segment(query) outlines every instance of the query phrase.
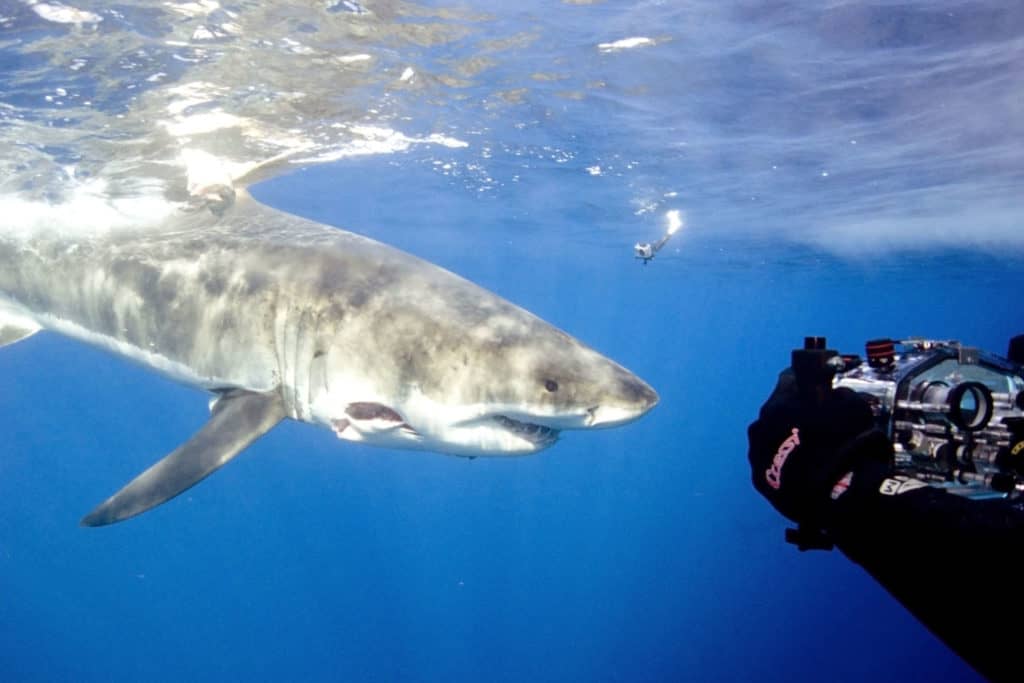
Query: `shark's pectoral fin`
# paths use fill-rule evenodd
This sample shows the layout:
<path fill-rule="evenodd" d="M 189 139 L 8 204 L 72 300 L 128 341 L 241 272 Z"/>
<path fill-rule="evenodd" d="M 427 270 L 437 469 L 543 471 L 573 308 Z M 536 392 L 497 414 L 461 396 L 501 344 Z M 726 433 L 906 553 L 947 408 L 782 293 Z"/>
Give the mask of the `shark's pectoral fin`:
<path fill-rule="evenodd" d="M 257 393 L 241 390 L 233 390 L 224 394 L 214 405 L 210 419 L 191 439 L 144 472 L 82 519 L 82 526 L 100 526 L 122 521 L 146 511 L 183 492 L 225 464 L 254 441 L 273 427 L 285 417 L 285 409 L 279 392 Z"/>

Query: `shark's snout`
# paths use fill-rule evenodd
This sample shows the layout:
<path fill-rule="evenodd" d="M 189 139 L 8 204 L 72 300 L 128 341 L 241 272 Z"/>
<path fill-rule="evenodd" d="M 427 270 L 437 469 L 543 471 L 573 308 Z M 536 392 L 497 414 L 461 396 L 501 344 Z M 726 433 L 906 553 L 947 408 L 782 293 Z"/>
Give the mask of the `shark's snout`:
<path fill-rule="evenodd" d="M 642 416 L 651 410 L 660 400 L 657 392 L 644 381 L 629 373 L 624 373 L 628 375 L 618 380 L 618 390 L 610 395 L 600 404 L 588 410 L 588 427 L 593 428 L 615 427 L 632 421 Z"/>

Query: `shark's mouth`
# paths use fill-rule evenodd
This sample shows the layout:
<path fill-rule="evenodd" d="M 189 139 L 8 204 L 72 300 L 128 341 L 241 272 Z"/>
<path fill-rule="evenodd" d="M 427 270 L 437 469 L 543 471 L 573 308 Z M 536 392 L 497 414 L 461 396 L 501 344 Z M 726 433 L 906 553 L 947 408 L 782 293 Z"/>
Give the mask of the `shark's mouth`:
<path fill-rule="evenodd" d="M 496 415 L 491 418 L 497 425 L 518 437 L 530 442 L 538 447 L 546 447 L 552 444 L 558 439 L 559 431 L 543 425 L 516 420 L 503 415 Z"/>
<path fill-rule="evenodd" d="M 429 420 L 408 422 L 403 414 L 385 404 L 374 402 L 353 402 L 346 405 L 343 417 L 331 419 L 330 424 L 335 433 L 344 439 L 390 445 L 400 442 L 407 447 L 411 444 L 448 453 L 480 455 L 495 454 L 532 453 L 551 446 L 558 440 L 560 433 L 558 428 L 525 420 L 521 414 L 514 418 L 504 414 L 496 413 L 475 417 L 463 422 L 432 424 Z"/>

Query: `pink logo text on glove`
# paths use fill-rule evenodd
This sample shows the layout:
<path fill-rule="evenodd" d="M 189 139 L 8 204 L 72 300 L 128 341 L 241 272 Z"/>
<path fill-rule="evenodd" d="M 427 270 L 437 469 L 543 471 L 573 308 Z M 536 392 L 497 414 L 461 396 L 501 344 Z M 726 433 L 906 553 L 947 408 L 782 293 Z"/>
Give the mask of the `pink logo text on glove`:
<path fill-rule="evenodd" d="M 773 459 L 771 466 L 765 472 L 768 485 L 775 489 L 779 489 L 781 485 L 781 469 L 792 451 L 800 444 L 799 433 L 799 429 L 794 427 L 790 436 L 785 439 L 780 446 Z"/>

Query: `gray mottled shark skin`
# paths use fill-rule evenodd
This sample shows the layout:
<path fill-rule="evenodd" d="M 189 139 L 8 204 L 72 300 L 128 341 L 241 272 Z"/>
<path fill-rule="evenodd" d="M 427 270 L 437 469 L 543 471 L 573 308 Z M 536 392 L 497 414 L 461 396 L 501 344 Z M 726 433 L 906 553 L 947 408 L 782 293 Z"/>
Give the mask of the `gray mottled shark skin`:
<path fill-rule="evenodd" d="M 82 524 L 101 525 L 126 519 L 164 502 L 208 476 L 285 417 L 327 426 L 344 439 L 397 448 L 415 448 L 468 456 L 531 454 L 554 443 L 560 430 L 615 426 L 640 417 L 658 402 L 655 392 L 633 374 L 528 312 L 439 267 L 372 240 L 271 209 L 242 193 L 222 215 L 186 210 L 159 226 L 70 240 L 42 233 L 16 239 L 0 237 L 0 344 L 13 343 L 43 328 L 97 345 L 186 384 L 215 394 L 209 422 L 192 438 L 94 510 Z"/>

